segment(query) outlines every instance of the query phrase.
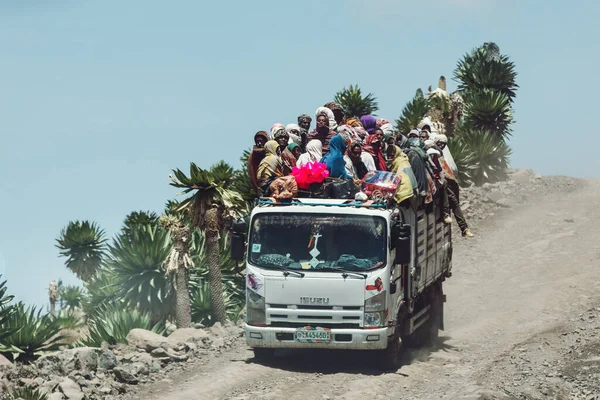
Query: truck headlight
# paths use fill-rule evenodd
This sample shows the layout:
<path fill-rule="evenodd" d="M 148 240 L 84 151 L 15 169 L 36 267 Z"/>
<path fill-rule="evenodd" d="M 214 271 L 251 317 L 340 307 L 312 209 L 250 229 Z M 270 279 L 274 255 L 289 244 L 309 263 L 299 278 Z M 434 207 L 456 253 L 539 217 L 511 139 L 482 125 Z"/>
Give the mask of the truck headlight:
<path fill-rule="evenodd" d="M 254 292 L 247 290 L 247 310 L 246 323 L 250 325 L 266 325 L 265 298 L 259 295 Z"/>
<path fill-rule="evenodd" d="M 385 324 L 386 295 L 386 291 L 382 291 L 382 292 L 371 298 L 365 301 L 364 314 L 364 328 L 370 328 L 384 326 Z"/>

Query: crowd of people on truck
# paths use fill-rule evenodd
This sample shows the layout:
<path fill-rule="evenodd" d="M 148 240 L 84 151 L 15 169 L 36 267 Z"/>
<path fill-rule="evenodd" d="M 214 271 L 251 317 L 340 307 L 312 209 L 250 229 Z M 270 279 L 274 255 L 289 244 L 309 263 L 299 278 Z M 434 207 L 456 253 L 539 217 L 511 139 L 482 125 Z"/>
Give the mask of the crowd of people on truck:
<path fill-rule="evenodd" d="M 458 171 L 447 144 L 448 140 L 446 136 L 437 132 L 432 122 L 426 118 L 406 135 L 395 131 L 390 121 L 369 115 L 347 119 L 339 103 L 329 102 L 315 111 L 315 130 L 310 130 L 313 119 L 307 114 L 300 115 L 295 123 L 284 125 L 278 122 L 271 127 L 270 132 L 260 131 L 254 135 L 254 145 L 248 160 L 249 177 L 257 193 L 266 194 L 273 180 L 291 175 L 295 166 L 299 168 L 311 163 L 321 163 L 326 165 L 330 177 L 360 181 L 371 171 L 389 171 L 401 177 L 400 186 L 395 197 L 398 202 L 417 201 L 426 204 L 433 202 L 434 196 L 440 197 L 444 223 L 451 223 L 451 212 L 453 213 L 464 237 L 472 237 L 459 203 Z"/>

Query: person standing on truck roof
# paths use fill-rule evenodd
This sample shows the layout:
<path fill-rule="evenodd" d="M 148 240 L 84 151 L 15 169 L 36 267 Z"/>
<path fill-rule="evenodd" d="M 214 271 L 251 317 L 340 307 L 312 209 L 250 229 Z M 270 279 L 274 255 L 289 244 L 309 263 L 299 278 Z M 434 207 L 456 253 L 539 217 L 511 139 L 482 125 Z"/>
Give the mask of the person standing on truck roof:
<path fill-rule="evenodd" d="M 387 167 L 386 163 L 385 158 L 382 151 L 382 138 L 376 134 L 372 134 L 367 136 L 363 150 L 370 154 L 373 158 L 375 163 L 376 170 L 383 171 L 387 171 Z"/>
<path fill-rule="evenodd" d="M 302 154 L 300 147 L 297 143 L 293 142 L 292 142 L 288 144 L 288 150 L 293 154 L 296 159 L 297 160 Z M 296 161 L 296 164 L 297 166 L 297 162 Z"/>
<path fill-rule="evenodd" d="M 344 157 L 346 172 L 347 174 L 352 176 L 356 180 L 362 180 L 367 173 L 367 172 L 376 170 L 375 163 L 371 155 L 363 150 L 361 144 L 357 142 L 351 144 L 347 151 L 347 153 Z"/>
<path fill-rule="evenodd" d="M 265 157 L 265 150 L 264 146 L 268 140 L 268 133 L 264 131 L 260 131 L 255 134 L 254 138 L 255 144 L 249 156 L 248 161 L 248 173 L 250 181 L 255 190 L 259 190 L 260 188 L 258 184 L 257 177 L 257 171 L 259 166 L 261 162 Z"/>
<path fill-rule="evenodd" d="M 282 163 L 280 146 L 278 142 L 274 140 L 270 140 L 264 145 L 265 155 L 258 168 L 257 173 L 257 178 L 258 186 L 264 191 L 274 179 L 283 176 L 282 171 Z"/>
<path fill-rule="evenodd" d="M 330 140 L 330 149 L 328 153 L 324 155 L 320 162 L 325 164 L 330 173 L 329 176 L 335 178 L 350 179 L 353 177 L 346 173 L 344 155 L 347 147 L 342 135 L 337 135 Z"/>
<path fill-rule="evenodd" d="M 296 164 L 299 168 L 311 162 L 315 163 L 320 161 L 322 157 L 322 145 L 321 141 L 317 139 L 312 139 L 314 140 L 309 141 L 306 147 L 306 152 L 300 155 Z"/>
<path fill-rule="evenodd" d="M 332 111 L 337 125 L 338 126 L 344 125 L 345 120 L 345 116 L 343 111 L 343 107 L 338 103 L 334 102 L 330 102 L 324 105 L 324 106 Z"/>
<path fill-rule="evenodd" d="M 307 136 L 308 132 L 309 132 L 312 119 L 309 115 L 305 114 L 301 114 L 297 119 L 299 125 L 301 129 L 300 133 L 301 139 L 300 147 L 301 147 L 302 152 L 306 152 L 306 146 L 308 141 Z"/>
<path fill-rule="evenodd" d="M 297 160 L 288 148 L 289 140 L 289 136 L 284 127 L 283 129 L 278 127 L 273 133 L 274 139 L 280 146 L 280 153 L 282 161 L 282 172 L 284 176 L 290 175 L 292 171 L 293 166 L 295 166 Z"/>
<path fill-rule="evenodd" d="M 330 128 L 330 120 L 328 114 L 325 110 L 328 110 L 331 114 L 331 110 L 324 108 L 318 108 L 316 115 L 316 127 L 315 131 L 311 132 L 307 135 L 307 140 L 310 141 L 314 139 L 320 140 L 322 144 L 322 153 L 325 154 L 329 151 L 329 145 L 330 141 L 337 133 Z"/>
<path fill-rule="evenodd" d="M 289 136 L 289 143 L 287 144 L 295 143 L 299 146 L 301 146 L 302 142 L 301 131 L 302 131 L 301 127 L 297 124 L 288 124 L 285 128 L 286 131 Z"/>
<path fill-rule="evenodd" d="M 447 191 L 450 209 L 453 213 L 461 231 L 463 237 L 473 237 L 466 220 L 460 207 L 460 201 L 459 194 L 460 188 L 456 176 L 458 172 L 457 169 L 453 170 L 446 160 L 446 152 L 450 154 L 449 150 L 447 147 L 447 138 L 444 134 L 435 136 L 436 143 L 442 150 L 443 159 L 442 163 L 445 164 L 444 168 L 447 185 Z"/>
<path fill-rule="evenodd" d="M 377 127 L 377 121 L 375 117 L 369 115 L 365 115 L 360 117 L 360 121 L 364 128 L 368 133 L 369 134 L 373 134 L 375 130 Z"/>

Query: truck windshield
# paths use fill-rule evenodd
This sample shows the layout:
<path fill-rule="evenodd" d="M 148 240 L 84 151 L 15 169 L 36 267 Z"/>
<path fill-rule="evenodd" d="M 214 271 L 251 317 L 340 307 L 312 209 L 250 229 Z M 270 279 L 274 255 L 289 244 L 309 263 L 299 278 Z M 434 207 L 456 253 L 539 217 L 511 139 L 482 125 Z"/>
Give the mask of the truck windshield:
<path fill-rule="evenodd" d="M 266 213 L 255 216 L 252 223 L 249 246 L 249 262 L 260 267 L 327 271 L 332 269 L 354 271 L 362 271 L 378 268 L 386 264 L 387 239 L 386 220 L 381 217 L 332 214 L 320 214 L 300 213 L 296 214 L 284 213 Z"/>

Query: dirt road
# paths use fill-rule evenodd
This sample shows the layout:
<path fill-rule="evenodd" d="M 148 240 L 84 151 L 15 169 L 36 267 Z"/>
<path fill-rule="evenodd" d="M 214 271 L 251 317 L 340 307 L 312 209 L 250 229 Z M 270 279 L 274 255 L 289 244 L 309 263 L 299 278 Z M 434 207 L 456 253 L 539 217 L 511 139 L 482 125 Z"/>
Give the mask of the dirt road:
<path fill-rule="evenodd" d="M 561 328 L 586 310 L 600 305 L 600 207 L 600 181 L 587 181 L 585 187 L 571 194 L 547 197 L 518 210 L 508 210 L 474 228 L 477 238 L 469 240 L 458 237 L 455 242 L 453 277 L 446 282 L 446 329 L 441 335 L 439 348 L 410 351 L 411 362 L 395 373 L 381 374 L 362 353 L 297 351 L 281 355 L 269 366 L 255 363 L 243 340 L 235 347 L 186 373 L 151 385 L 141 390 L 135 397 L 147 399 L 305 399 L 474 398 L 500 397 L 511 391 L 502 389 L 502 385 L 510 384 L 511 390 L 522 383 L 505 382 L 511 368 L 510 355 L 524 343 L 537 344 L 538 339 L 548 344 Z M 554 358 L 560 358 L 563 350 L 558 346 L 548 346 L 548 352 L 555 351 Z M 535 391 L 524 398 L 544 397 Z"/>

